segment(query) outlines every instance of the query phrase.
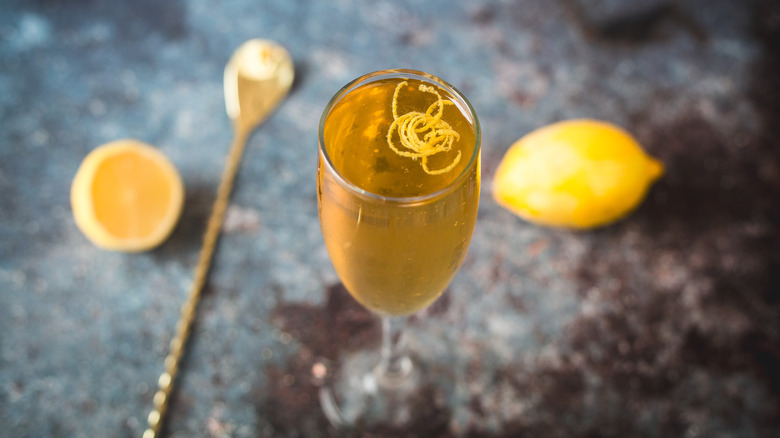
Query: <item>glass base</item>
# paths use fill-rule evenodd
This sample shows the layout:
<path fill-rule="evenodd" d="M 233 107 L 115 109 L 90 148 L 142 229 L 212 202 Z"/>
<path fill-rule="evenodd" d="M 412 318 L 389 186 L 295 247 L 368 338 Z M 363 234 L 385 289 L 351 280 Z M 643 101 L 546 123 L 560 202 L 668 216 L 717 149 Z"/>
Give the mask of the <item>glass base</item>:
<path fill-rule="evenodd" d="M 332 425 L 340 430 L 374 434 L 412 437 L 417 436 L 428 436 L 447 429 L 451 410 L 447 404 L 447 392 L 452 390 L 452 386 L 443 381 L 444 375 L 434 375 L 413 357 L 405 359 L 399 371 L 388 373 L 378 366 L 380 355 L 378 350 L 355 352 L 343 359 L 340 368 L 328 378 L 320 389 L 319 396 L 323 412 Z"/>

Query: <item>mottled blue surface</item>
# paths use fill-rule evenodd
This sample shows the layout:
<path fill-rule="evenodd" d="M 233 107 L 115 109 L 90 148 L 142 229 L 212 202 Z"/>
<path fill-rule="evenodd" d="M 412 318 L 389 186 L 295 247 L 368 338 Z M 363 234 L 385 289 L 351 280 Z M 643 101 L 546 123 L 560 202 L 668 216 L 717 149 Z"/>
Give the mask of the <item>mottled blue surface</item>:
<path fill-rule="evenodd" d="M 657 9 L 615 21 L 614 3 L 583 0 L 465 1 L 61 1 L 1 1 L 0 29 L 0 435 L 18 437 L 141 436 L 169 341 L 190 284 L 201 238 L 232 133 L 222 99 L 222 68 L 233 50 L 248 38 L 271 38 L 285 45 L 293 55 L 297 76 L 291 96 L 250 139 L 167 424 L 170 437 L 335 436 L 318 409 L 310 366 L 347 348 L 349 336 L 374 336 L 376 327 L 340 290 L 320 237 L 315 194 L 316 132 L 319 115 L 330 97 L 349 80 L 373 70 L 402 67 L 423 70 L 444 78 L 465 93 L 479 114 L 483 135 L 483 188 L 480 215 L 469 255 L 447 294 L 412 325 L 413 345 L 424 345 L 428 360 L 451 371 L 456 381 L 450 415 L 425 436 L 666 437 L 772 437 L 780 435 L 780 277 L 778 270 L 780 84 L 780 12 L 774 1 L 720 1 L 639 2 Z M 666 165 L 666 172 L 640 209 L 625 220 L 601 230 L 579 233 L 541 228 L 521 221 L 492 202 L 490 180 L 501 156 L 515 140 L 537 126 L 572 117 L 596 117 L 622 125 Z M 188 192 L 183 217 L 173 236 L 156 251 L 131 256 L 94 248 L 77 230 L 69 208 L 69 185 L 83 156 L 100 144 L 123 137 L 135 137 L 163 149 L 181 172 Z"/>

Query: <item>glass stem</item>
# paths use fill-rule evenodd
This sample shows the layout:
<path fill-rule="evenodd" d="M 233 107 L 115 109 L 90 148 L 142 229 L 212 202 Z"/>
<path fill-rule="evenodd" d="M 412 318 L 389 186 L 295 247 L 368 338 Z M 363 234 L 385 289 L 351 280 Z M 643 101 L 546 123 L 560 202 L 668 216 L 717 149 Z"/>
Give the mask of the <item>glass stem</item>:
<path fill-rule="evenodd" d="M 412 362 L 408 354 L 406 347 L 406 340 L 405 333 L 408 317 L 394 317 L 382 316 L 382 334 L 381 357 L 380 362 L 376 368 L 376 373 L 378 381 L 382 386 L 399 386 L 412 371 Z"/>

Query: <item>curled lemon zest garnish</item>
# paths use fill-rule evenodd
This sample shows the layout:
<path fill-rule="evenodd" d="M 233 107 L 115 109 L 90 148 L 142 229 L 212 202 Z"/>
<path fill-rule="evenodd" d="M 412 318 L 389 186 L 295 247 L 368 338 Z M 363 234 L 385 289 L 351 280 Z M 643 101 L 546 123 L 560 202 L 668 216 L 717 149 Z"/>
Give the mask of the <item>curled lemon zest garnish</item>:
<path fill-rule="evenodd" d="M 394 120 L 387 133 L 387 142 L 390 147 L 397 155 L 414 159 L 421 158 L 421 165 L 426 174 L 437 175 L 451 171 L 459 162 L 461 158 L 461 150 L 451 163 L 442 169 L 432 170 L 428 167 L 428 158 L 433 155 L 451 150 L 454 142 L 460 139 L 460 135 L 442 118 L 445 105 L 454 105 L 451 101 L 442 99 L 434 87 L 422 84 L 418 86 L 419 91 L 437 95 L 437 101 L 430 105 L 424 113 L 412 111 L 400 116 L 397 113 L 397 103 L 399 91 L 408 82 L 402 81 L 397 86 L 394 93 L 392 103 L 392 112 Z M 406 150 L 398 149 L 392 139 L 394 130 L 398 131 L 400 143 Z"/>

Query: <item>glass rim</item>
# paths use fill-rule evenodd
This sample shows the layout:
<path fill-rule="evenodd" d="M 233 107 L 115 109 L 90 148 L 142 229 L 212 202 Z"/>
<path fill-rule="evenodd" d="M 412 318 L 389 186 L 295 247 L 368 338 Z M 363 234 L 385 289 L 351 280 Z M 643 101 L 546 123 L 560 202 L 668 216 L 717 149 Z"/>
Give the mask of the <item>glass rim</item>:
<path fill-rule="evenodd" d="M 349 82 L 333 95 L 323 111 L 318 128 L 318 152 L 324 159 L 324 164 L 342 187 L 359 196 L 390 203 L 405 204 L 418 204 L 442 197 L 454 190 L 468 177 L 472 168 L 479 165 L 478 161 L 481 149 L 481 132 L 479 122 L 475 111 L 468 99 L 454 86 L 434 75 L 417 70 L 407 69 L 387 69 L 372 72 L 361 76 Z M 325 146 L 324 133 L 325 123 L 334 105 L 349 93 L 371 80 L 372 82 L 381 79 L 395 77 L 421 80 L 443 87 L 464 105 L 455 104 L 459 109 L 469 120 L 473 126 L 475 138 L 475 146 L 467 164 L 458 176 L 444 188 L 427 194 L 408 197 L 385 196 L 361 188 L 342 175 L 333 164 Z"/>

